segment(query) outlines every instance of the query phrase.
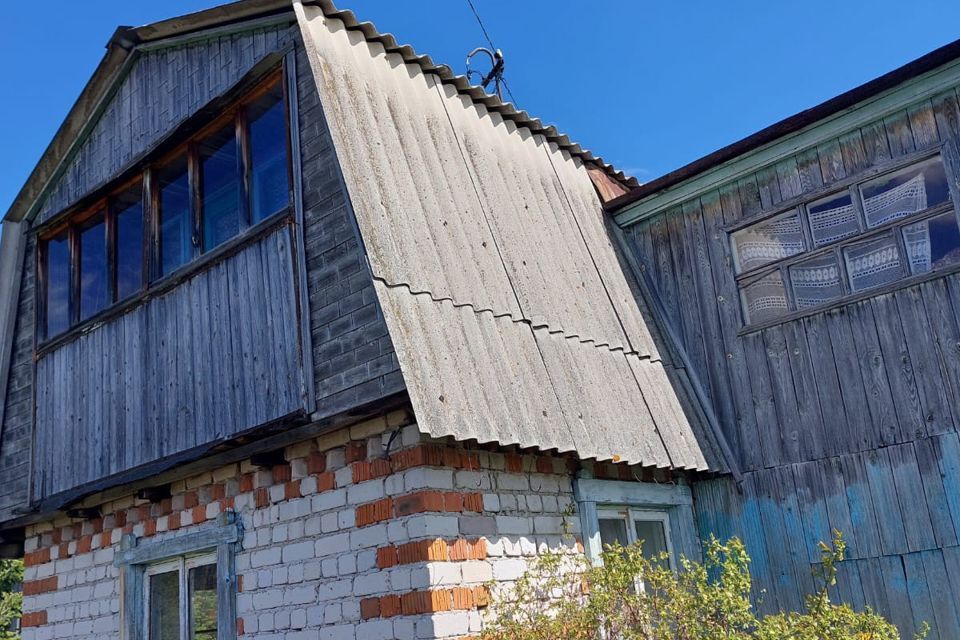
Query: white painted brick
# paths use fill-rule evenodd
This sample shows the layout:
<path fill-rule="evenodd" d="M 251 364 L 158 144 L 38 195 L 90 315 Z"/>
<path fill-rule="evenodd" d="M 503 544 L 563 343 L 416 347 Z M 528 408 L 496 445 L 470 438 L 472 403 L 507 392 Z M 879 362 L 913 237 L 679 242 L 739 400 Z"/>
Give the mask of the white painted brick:
<path fill-rule="evenodd" d="M 492 565 L 489 561 L 481 560 L 473 560 L 460 563 L 460 567 L 462 575 L 462 582 L 468 584 L 485 583 L 493 579 Z"/>
<path fill-rule="evenodd" d="M 406 491 L 410 491 L 423 488 L 444 489 L 453 489 L 453 471 L 448 469 L 434 469 L 423 467 L 407 470 L 404 477 Z"/>
<path fill-rule="evenodd" d="M 315 544 L 311 541 L 307 540 L 287 545 L 283 548 L 282 555 L 282 562 L 287 563 L 300 562 L 314 557 Z"/>
<path fill-rule="evenodd" d="M 351 505 L 358 505 L 374 501 L 384 497 L 384 483 L 382 479 L 376 479 L 349 486 L 347 489 L 347 502 Z"/>
<path fill-rule="evenodd" d="M 532 533 L 531 522 L 529 518 L 521 516 L 509 516 L 499 515 L 495 517 L 497 529 L 500 533 L 505 534 L 524 535 Z"/>
<path fill-rule="evenodd" d="M 356 629 L 356 637 L 366 640 L 394 640 L 394 635 L 393 622 L 387 619 L 385 620 L 373 620 L 361 622 Z"/>
<path fill-rule="evenodd" d="M 408 534 L 411 539 L 416 538 L 433 536 L 442 537 L 456 537 L 459 533 L 459 522 L 457 516 L 437 515 L 428 514 L 413 516 L 407 522 L 407 530 Z"/>
<path fill-rule="evenodd" d="M 342 488 L 324 492 L 312 497 L 312 512 L 321 512 L 342 507 L 346 505 L 346 489 Z"/>
<path fill-rule="evenodd" d="M 389 591 L 389 587 L 388 572 L 381 571 L 357 576 L 354 581 L 353 594 L 356 596 L 365 596 L 373 594 L 385 593 Z"/>
<path fill-rule="evenodd" d="M 293 588 L 289 588 L 284 592 L 283 599 L 283 604 L 288 606 L 305 605 L 316 601 L 317 595 L 317 587 L 314 585 L 303 585 Z"/>
<path fill-rule="evenodd" d="M 515 580 L 522 576 L 527 568 L 527 563 L 520 559 L 507 558 L 503 559 L 491 560 L 493 578 L 498 581 L 504 581 Z"/>
<path fill-rule="evenodd" d="M 278 548 L 270 548 L 263 550 L 258 550 L 251 554 L 251 566 L 256 567 L 261 567 L 281 563 L 281 550 Z"/>
<path fill-rule="evenodd" d="M 344 487 L 352 484 L 352 470 L 349 466 L 345 466 L 336 470 L 334 473 L 335 485 L 338 487 Z"/>
<path fill-rule="evenodd" d="M 322 537 L 315 542 L 315 555 L 318 557 L 324 557 L 344 552 L 350 549 L 350 533 L 346 532 L 334 535 L 330 535 Z"/>
<path fill-rule="evenodd" d="M 349 531 L 350 541 L 350 549 L 356 549 L 380 546 L 386 538 L 386 525 L 382 523 Z"/>

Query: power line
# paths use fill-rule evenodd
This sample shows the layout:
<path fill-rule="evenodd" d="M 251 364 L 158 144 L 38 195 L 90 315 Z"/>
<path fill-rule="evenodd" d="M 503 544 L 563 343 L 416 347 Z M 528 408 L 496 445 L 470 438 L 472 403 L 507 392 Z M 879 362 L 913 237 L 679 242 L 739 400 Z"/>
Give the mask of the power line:
<path fill-rule="evenodd" d="M 472 0 L 466 0 L 482 31 L 492 51 L 497 51 L 497 48 L 494 44 Z M 501 76 L 500 79 L 510 98 L 515 107 L 519 108 L 517 102 L 510 89 L 506 79 Z"/>

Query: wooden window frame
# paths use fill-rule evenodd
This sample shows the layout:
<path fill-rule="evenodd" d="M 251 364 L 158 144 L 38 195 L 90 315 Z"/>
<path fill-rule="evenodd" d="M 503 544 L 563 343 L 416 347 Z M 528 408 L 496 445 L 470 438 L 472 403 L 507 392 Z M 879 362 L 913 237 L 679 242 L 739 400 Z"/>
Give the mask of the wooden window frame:
<path fill-rule="evenodd" d="M 91 326 L 123 313 L 129 308 L 165 291 L 261 237 L 292 217 L 295 209 L 291 115 L 291 93 L 287 60 L 284 58 L 237 94 L 222 113 L 210 119 L 166 152 L 140 161 L 141 168 L 133 175 L 103 189 L 106 194 L 73 210 L 69 209 L 55 216 L 53 224 L 43 225 L 37 230 L 38 247 L 36 265 L 39 292 L 35 328 L 38 355 L 48 352 L 71 340 Z M 204 252 L 203 248 L 199 158 L 196 144 L 201 140 L 233 121 L 241 165 L 240 177 L 241 205 L 237 235 Z M 284 140 L 287 164 L 287 204 L 255 224 L 251 223 L 250 187 L 252 166 L 246 108 L 277 87 L 281 92 L 284 115 Z M 165 275 L 160 273 L 159 189 L 157 183 L 157 169 L 173 159 L 187 157 L 192 231 L 192 257 Z M 143 217 L 143 262 L 139 290 L 121 300 L 117 294 L 117 227 L 113 199 L 139 183 L 142 191 Z M 102 211 L 105 215 L 109 304 L 82 322 L 79 317 L 79 271 L 80 265 L 79 224 Z M 69 328 L 50 336 L 47 330 L 47 242 L 65 230 L 68 235 L 70 282 L 68 290 Z"/>
<path fill-rule="evenodd" d="M 194 558 L 202 558 L 199 564 L 216 564 L 217 572 L 218 640 L 235 640 L 237 636 L 237 579 L 235 555 L 243 536 L 242 523 L 234 512 L 226 512 L 219 515 L 214 526 L 184 535 L 153 540 L 141 539 L 132 534 L 124 535 L 121 540 L 121 548 L 114 560 L 114 566 L 120 570 L 122 587 L 121 596 L 122 623 L 120 631 L 122 640 L 148 640 L 148 613 L 149 599 L 147 593 L 149 575 L 165 565 L 171 567 L 192 562 Z M 181 626 L 187 610 L 182 607 L 185 591 L 181 588 Z"/>
<path fill-rule="evenodd" d="M 143 638 L 149 638 L 150 632 L 150 579 L 156 575 L 176 571 L 178 579 L 178 598 L 180 631 L 179 635 L 181 640 L 189 637 L 191 617 L 188 575 L 191 569 L 203 566 L 217 565 L 216 551 L 208 551 L 193 555 L 182 555 L 172 559 L 160 561 L 144 566 L 144 573 L 142 599 L 143 615 Z"/>
<path fill-rule="evenodd" d="M 800 197 L 781 203 L 776 210 L 755 215 L 725 227 L 727 235 L 726 250 L 730 252 L 730 265 L 735 264 L 733 236 L 739 231 L 796 210 L 800 217 L 805 247 L 803 251 L 739 273 L 734 273 L 738 294 L 737 301 L 743 325 L 737 335 L 743 335 L 903 288 L 914 284 L 960 271 L 960 263 L 921 274 L 910 274 L 901 228 L 953 211 L 960 226 L 960 196 L 957 192 L 955 176 L 960 175 L 956 162 L 957 153 L 949 144 L 942 143 L 935 146 L 877 166 Z M 868 227 L 864 216 L 861 189 L 863 184 L 934 158 L 939 158 L 946 174 L 950 199 L 910 215 L 872 228 Z M 850 285 L 844 253 L 845 248 L 892 233 L 900 257 L 904 264 L 900 277 L 885 285 L 854 292 Z M 815 306 L 798 308 L 789 271 L 795 265 L 831 254 L 838 264 L 843 295 Z M 828 197 L 844 194 L 848 194 L 857 217 L 859 229 L 858 233 L 815 247 L 813 241 L 809 221 L 808 205 Z M 747 287 L 773 273 L 779 273 L 783 281 L 789 311 L 777 317 L 758 322 L 750 322 L 740 293 Z"/>

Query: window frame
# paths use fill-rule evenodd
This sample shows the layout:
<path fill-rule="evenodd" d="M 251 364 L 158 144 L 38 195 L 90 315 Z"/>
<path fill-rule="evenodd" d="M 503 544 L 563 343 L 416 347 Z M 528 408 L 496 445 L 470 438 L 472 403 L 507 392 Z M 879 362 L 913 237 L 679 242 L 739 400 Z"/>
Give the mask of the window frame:
<path fill-rule="evenodd" d="M 635 544 L 638 540 L 635 523 L 639 521 L 646 522 L 657 522 L 662 524 L 669 566 L 673 570 L 678 569 L 674 550 L 673 550 L 669 510 L 654 508 L 643 508 L 620 505 L 603 504 L 597 506 L 597 514 L 598 522 L 602 519 L 614 519 L 625 520 L 627 524 L 627 535 L 629 544 Z"/>
<path fill-rule="evenodd" d="M 255 241 L 295 215 L 297 194 L 294 170 L 294 132 L 291 117 L 295 97 L 290 79 L 288 56 L 282 56 L 253 79 L 242 81 L 222 98 L 228 104 L 217 116 L 205 118 L 186 134 L 174 135 L 163 145 L 168 149 L 139 161 L 113 183 L 98 189 L 96 199 L 86 199 L 55 216 L 36 230 L 38 247 L 36 263 L 38 290 L 35 330 L 38 356 L 81 334 L 85 329 L 165 291 L 212 264 Z M 239 175 L 241 202 L 238 233 L 206 251 L 202 250 L 202 213 L 200 203 L 198 155 L 195 143 L 233 121 L 241 165 Z M 245 117 L 246 108 L 270 92 L 278 90 L 281 96 L 284 116 L 284 143 L 286 154 L 287 198 L 283 207 L 252 224 L 250 218 L 250 161 L 249 131 Z M 191 257 L 167 273 L 162 273 L 159 258 L 160 246 L 158 168 L 175 158 L 187 159 L 191 227 Z M 79 281 L 80 254 L 79 247 L 79 224 L 102 211 L 105 217 L 108 304 L 86 319 L 80 320 Z M 122 299 L 118 297 L 117 270 L 117 210 L 112 206 L 114 198 L 126 194 L 139 183 L 142 194 L 143 236 L 143 259 L 140 284 L 137 290 Z M 46 243 L 64 230 L 68 235 L 70 281 L 68 292 L 68 327 L 55 334 L 48 333 L 47 310 L 48 275 Z"/>
<path fill-rule="evenodd" d="M 177 570 L 178 578 L 180 639 L 189 638 L 190 624 L 189 570 L 197 567 L 217 565 L 217 557 L 215 552 L 202 552 L 195 555 L 183 555 L 173 559 L 159 561 L 145 566 L 142 597 L 143 601 L 143 637 L 149 639 L 150 627 L 150 578 L 156 575 Z"/>
<path fill-rule="evenodd" d="M 156 540 L 142 540 L 131 534 L 125 534 L 121 540 L 121 548 L 114 560 L 114 566 L 120 569 L 122 589 L 121 598 L 121 640 L 149 640 L 149 634 L 149 580 L 149 576 L 175 566 L 180 568 L 180 620 L 182 636 L 189 609 L 184 607 L 184 598 L 188 596 L 182 585 L 187 576 L 182 567 L 216 564 L 217 574 L 218 640 L 237 640 L 237 590 L 236 553 L 243 537 L 242 521 L 232 512 L 225 512 L 218 516 L 215 526 L 184 535 Z"/>
<path fill-rule="evenodd" d="M 943 268 L 917 274 L 911 273 L 908 262 L 904 262 L 900 277 L 886 284 L 858 291 L 852 291 L 844 253 L 845 248 L 892 233 L 901 261 L 909 260 L 901 228 L 953 212 L 960 226 L 960 199 L 954 177 L 958 175 L 957 153 L 953 145 L 942 142 L 928 148 L 878 165 L 796 198 L 779 203 L 776 209 L 757 214 L 723 227 L 726 237 L 726 247 L 737 290 L 737 304 L 742 323 L 738 335 L 744 335 L 922 282 L 960 271 L 960 262 Z M 949 199 L 918 212 L 871 228 L 866 225 L 861 197 L 861 187 L 866 183 L 937 157 L 941 160 L 949 189 Z M 739 231 L 793 211 L 799 212 L 805 245 L 805 251 L 736 274 L 733 236 Z M 790 274 L 790 267 L 831 254 L 837 262 L 844 294 L 821 304 L 798 308 Z M 814 247 L 809 221 L 808 206 L 821 200 L 842 194 L 848 194 L 857 216 L 859 229 L 858 233 Z M 742 293 L 745 288 L 767 276 L 779 272 L 783 280 L 788 312 L 776 317 L 751 323 L 742 300 Z"/>
<path fill-rule="evenodd" d="M 634 514 L 642 515 L 641 520 L 658 520 L 665 523 L 664 529 L 671 568 L 677 569 L 680 555 L 694 560 L 702 558 L 692 510 L 693 501 L 690 487 L 684 484 L 660 484 L 579 478 L 574 481 L 574 492 L 579 510 L 585 552 L 589 561 L 595 565 L 602 564 L 602 545 L 599 532 L 599 520 L 602 512 L 625 511 L 629 516 L 628 539 L 635 537 L 629 530 L 633 525 Z"/>

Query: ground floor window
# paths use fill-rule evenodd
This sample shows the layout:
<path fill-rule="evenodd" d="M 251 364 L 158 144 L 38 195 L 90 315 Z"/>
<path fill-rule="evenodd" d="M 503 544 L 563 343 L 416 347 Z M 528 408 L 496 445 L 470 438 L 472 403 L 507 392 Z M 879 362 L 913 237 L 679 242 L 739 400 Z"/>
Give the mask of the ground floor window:
<path fill-rule="evenodd" d="M 669 530 L 670 524 L 669 515 L 666 511 L 645 510 L 629 508 L 603 507 L 598 509 L 598 529 L 601 543 L 603 547 L 616 543 L 626 546 L 640 542 L 643 554 L 647 559 L 661 558 L 663 553 L 668 555 L 670 567 L 674 566 L 675 562 L 671 547 Z"/>
<path fill-rule="evenodd" d="M 656 558 L 666 554 L 670 568 L 677 568 L 680 556 L 700 561 L 701 555 L 693 516 L 691 491 L 688 486 L 681 484 L 659 484 L 588 479 L 578 479 L 575 483 L 575 491 L 579 509 L 585 550 L 592 562 L 600 562 L 602 552 L 607 545 L 618 543 L 625 546 L 642 541 L 642 553 L 648 558 Z"/>
<path fill-rule="evenodd" d="M 217 577 L 216 554 L 193 557 L 184 557 L 151 565 L 146 568 L 143 599 L 146 637 L 150 640 L 217 640 Z"/>
<path fill-rule="evenodd" d="M 236 617 L 237 580 L 235 566 L 235 550 L 242 537 L 242 527 L 234 513 L 221 514 L 216 526 L 206 526 L 196 532 L 164 539 L 139 539 L 132 535 L 124 536 L 115 563 L 121 570 L 122 583 L 121 608 L 123 615 L 122 640 L 236 640 Z"/>

